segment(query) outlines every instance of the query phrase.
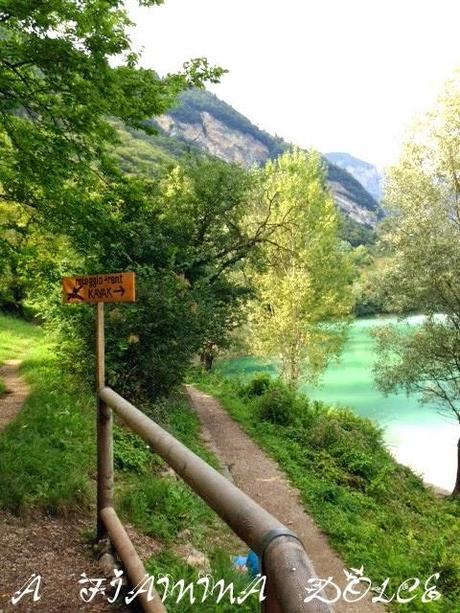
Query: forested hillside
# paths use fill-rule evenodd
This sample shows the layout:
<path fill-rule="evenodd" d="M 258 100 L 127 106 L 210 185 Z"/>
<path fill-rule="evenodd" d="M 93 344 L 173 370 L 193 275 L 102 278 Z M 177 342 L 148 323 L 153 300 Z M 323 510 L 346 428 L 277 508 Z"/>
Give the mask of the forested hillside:
<path fill-rule="evenodd" d="M 199 148 L 211 154 L 230 162 L 235 162 L 247 167 L 254 165 L 261 165 L 269 159 L 273 159 L 292 145 L 282 139 L 271 135 L 256 126 L 240 113 L 208 91 L 195 89 L 183 92 L 179 97 L 179 104 L 166 114 L 156 120 L 163 133 L 173 137 L 192 147 Z M 329 185 L 340 208 L 349 218 L 365 226 L 373 227 L 382 216 L 382 210 L 373 196 L 350 173 L 324 158 L 327 169 Z"/>

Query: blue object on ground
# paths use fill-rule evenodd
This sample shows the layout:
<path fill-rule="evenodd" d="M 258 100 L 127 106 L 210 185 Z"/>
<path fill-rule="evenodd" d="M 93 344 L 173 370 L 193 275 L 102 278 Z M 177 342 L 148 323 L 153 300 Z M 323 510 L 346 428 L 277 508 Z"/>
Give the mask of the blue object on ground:
<path fill-rule="evenodd" d="M 241 570 L 246 569 L 247 567 L 247 557 L 245 556 L 237 556 L 233 557 L 233 562 L 235 566 L 236 569 Z"/>
<path fill-rule="evenodd" d="M 260 560 L 258 556 L 255 552 L 251 551 L 250 551 L 247 557 L 247 561 L 246 563 L 249 571 L 252 576 L 254 577 L 261 573 L 261 564 Z"/>

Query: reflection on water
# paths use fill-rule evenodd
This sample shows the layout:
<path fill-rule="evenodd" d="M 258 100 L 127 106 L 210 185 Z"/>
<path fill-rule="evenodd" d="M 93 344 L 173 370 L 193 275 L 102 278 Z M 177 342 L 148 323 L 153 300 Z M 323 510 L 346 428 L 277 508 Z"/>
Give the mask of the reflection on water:
<path fill-rule="evenodd" d="M 459 432 L 457 421 L 439 413 L 439 408 L 435 405 L 421 405 L 415 396 L 408 396 L 404 393 L 384 396 L 376 388 L 373 381 L 372 369 L 375 358 L 375 342 L 370 332 L 377 326 L 395 322 L 394 317 L 358 319 L 351 328 L 347 343 L 339 361 L 330 365 L 323 377 L 319 389 L 306 386 L 301 387 L 310 396 L 333 404 L 349 406 L 362 416 L 375 420 L 384 428 L 386 443 L 398 461 L 408 465 L 421 475 L 426 481 L 449 490 L 454 487 L 456 468 L 456 449 Z M 275 371 L 274 365 L 266 365 L 261 368 L 261 363 L 252 358 L 243 358 L 224 363 L 220 366 L 226 374 L 252 374 L 262 370 Z M 424 316 L 412 316 L 406 322 L 411 325 L 418 325 Z"/>

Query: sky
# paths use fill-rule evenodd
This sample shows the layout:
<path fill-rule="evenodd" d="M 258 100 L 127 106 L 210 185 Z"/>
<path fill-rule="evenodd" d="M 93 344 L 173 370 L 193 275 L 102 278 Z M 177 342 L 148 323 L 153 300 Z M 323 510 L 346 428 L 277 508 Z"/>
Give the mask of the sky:
<path fill-rule="evenodd" d="M 382 168 L 396 161 L 405 132 L 415 116 L 428 110 L 434 104 L 443 84 L 460 64 L 460 2 L 455 0 L 168 0 L 159 7 L 140 8 L 134 0 L 128 0 L 130 15 L 135 24 L 131 36 L 135 49 L 143 49 L 141 65 L 156 69 L 161 74 L 177 71 L 187 59 L 205 56 L 211 62 L 229 70 L 218 85 L 209 86 L 210 90 L 262 128 L 302 147 L 313 147 L 322 152 L 345 151 Z"/>

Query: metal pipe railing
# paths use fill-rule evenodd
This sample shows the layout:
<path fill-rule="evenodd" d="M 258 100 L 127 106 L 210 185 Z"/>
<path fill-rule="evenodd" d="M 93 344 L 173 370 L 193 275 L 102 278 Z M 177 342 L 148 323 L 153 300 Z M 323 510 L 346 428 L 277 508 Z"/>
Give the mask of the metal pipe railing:
<path fill-rule="evenodd" d="M 141 584 L 147 575 L 143 564 L 116 513 L 112 507 L 107 507 L 102 509 L 100 515 L 111 541 L 124 565 L 132 586 L 135 587 Z M 140 592 L 139 599 L 143 610 L 147 613 L 166 613 L 166 609 L 158 594 L 155 591 L 153 599 L 149 600 L 146 592 Z"/>
<path fill-rule="evenodd" d="M 286 613 L 330 613 L 331 609 L 328 605 L 318 602 L 304 603 L 309 578 L 315 577 L 313 567 L 298 537 L 279 521 L 223 476 L 134 406 L 108 387 L 104 387 L 99 390 L 100 399 L 117 413 L 129 427 L 137 433 L 235 532 L 247 545 L 261 557 L 264 571 L 267 577 L 268 591 L 274 597 L 267 600 L 265 611 L 269 612 L 282 611 Z"/>

